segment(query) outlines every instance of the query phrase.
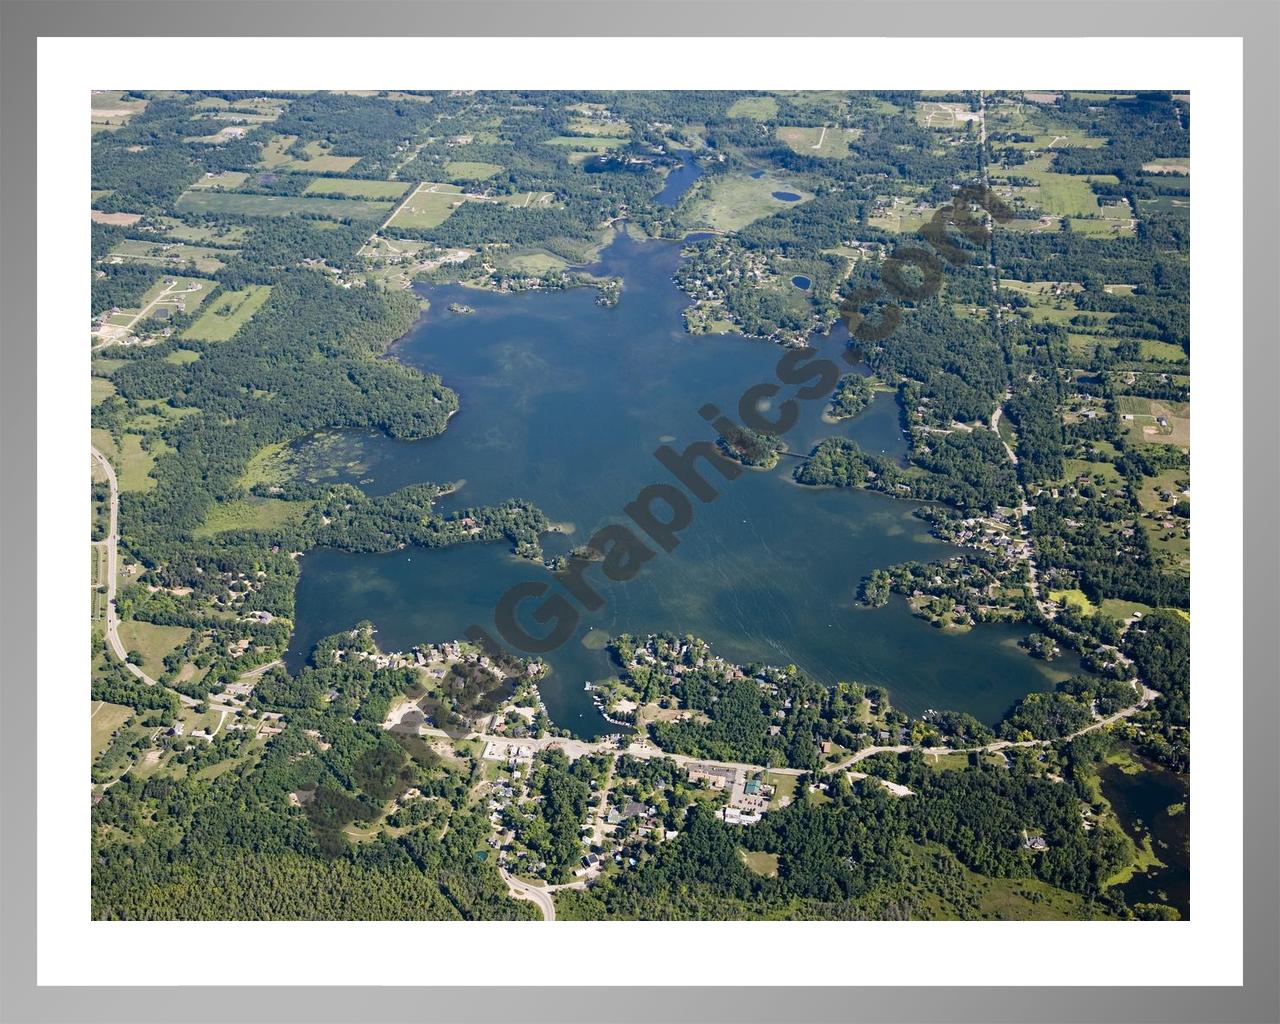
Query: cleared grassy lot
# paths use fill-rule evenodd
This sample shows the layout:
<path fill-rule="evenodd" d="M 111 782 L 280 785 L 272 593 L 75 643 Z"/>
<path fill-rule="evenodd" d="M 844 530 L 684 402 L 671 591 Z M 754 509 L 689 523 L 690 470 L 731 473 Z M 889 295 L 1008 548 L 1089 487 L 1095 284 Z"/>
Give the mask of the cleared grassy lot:
<path fill-rule="evenodd" d="M 554 197 L 551 192 L 533 193 L 522 193 L 489 197 L 465 194 L 460 186 L 452 184 L 424 182 L 407 198 L 388 223 L 387 227 L 431 228 L 439 225 L 465 202 L 484 202 L 499 203 L 519 208 L 550 205 Z"/>
<path fill-rule="evenodd" d="M 142 447 L 143 438 L 140 434 L 126 433 L 121 436 L 118 456 L 115 460 L 120 491 L 149 491 L 157 485 L 155 479 L 149 475 L 157 455 L 169 450 L 163 442 L 155 438 L 150 441 L 150 450 Z"/>
<path fill-rule="evenodd" d="M 769 121 L 776 117 L 778 110 L 778 104 L 777 99 L 771 96 L 762 96 L 758 97 L 746 97 L 736 100 L 726 111 L 727 116 L 738 118 L 748 118 L 760 121 Z"/>
<path fill-rule="evenodd" d="M 589 152 L 603 152 L 626 145 L 628 141 L 625 137 L 603 136 L 574 136 L 567 135 L 549 138 L 545 144 L 573 150 Z"/>
<path fill-rule="evenodd" d="M 777 138 L 787 145 L 795 152 L 802 155 L 830 158 L 843 158 L 849 154 L 849 143 L 857 138 L 860 133 L 856 130 L 837 127 L 814 127 L 780 126 L 777 130 Z"/>
<path fill-rule="evenodd" d="M 322 172 L 345 172 L 359 162 L 360 156 L 343 156 L 332 153 L 324 142 L 313 141 L 304 145 L 305 159 L 293 159 L 286 166 L 292 170 Z"/>
<path fill-rule="evenodd" d="M 761 218 L 812 199 L 812 194 L 769 174 L 754 178 L 747 174 L 731 174 L 716 177 L 698 192 L 683 214 L 686 225 L 693 227 L 699 226 L 718 231 L 731 231 L 739 229 Z M 788 202 L 774 197 L 774 191 L 800 196 L 797 200 Z"/>
<path fill-rule="evenodd" d="M 230 255 L 230 251 L 184 243 L 158 240 L 153 242 L 134 239 L 126 239 L 115 246 L 104 259 L 108 262 L 137 262 L 161 268 L 166 267 L 176 268 L 187 267 L 206 273 L 216 272 L 225 266 L 224 260 Z M 205 196 L 216 197 L 217 193 L 204 193 Z"/>
<path fill-rule="evenodd" d="M 108 379 L 100 377 L 91 377 L 91 404 L 96 405 L 117 392 L 113 383 Z"/>
<path fill-rule="evenodd" d="M 304 147 L 305 158 L 297 158 L 287 151 L 297 142 L 297 135 L 275 135 L 264 144 L 258 166 L 268 169 L 274 169 L 328 173 L 339 173 L 347 171 L 361 159 L 356 156 L 341 156 L 331 153 L 326 144 L 317 140 L 307 143 Z"/>
<path fill-rule="evenodd" d="M 779 856 L 772 853 L 739 851 L 744 863 L 753 873 L 767 877 L 777 877 L 778 871 Z"/>
<path fill-rule="evenodd" d="M 1121 421 L 1132 441 L 1162 444 L 1173 444 L 1188 448 L 1191 442 L 1191 406 L 1189 402 L 1168 402 L 1133 396 L 1117 396 L 1116 402 Z"/>
<path fill-rule="evenodd" d="M 911 234 L 916 232 L 933 216 L 934 210 L 911 197 L 893 197 L 889 205 L 877 208 L 868 217 L 869 224 L 883 230 L 901 234 Z"/>
<path fill-rule="evenodd" d="M 968 104 L 952 101 L 944 102 L 929 101 L 917 103 L 915 109 L 917 122 L 924 127 L 940 129 L 953 129 L 972 123 L 976 126 L 979 116 L 977 112 L 970 110 Z"/>
<path fill-rule="evenodd" d="M 550 270 L 562 270 L 569 266 L 568 262 L 553 254 L 542 252 L 531 252 L 512 255 L 505 260 L 505 266 L 509 269 L 529 274 L 540 275 Z"/>
<path fill-rule="evenodd" d="M 388 223 L 387 227 L 428 228 L 439 226 L 463 200 L 461 186 L 447 183 L 421 183 L 398 210 Z"/>
<path fill-rule="evenodd" d="M 106 749 L 113 734 L 130 719 L 134 713 L 131 707 L 100 701 L 91 701 L 91 756 L 94 760 Z"/>
<path fill-rule="evenodd" d="M 94 131 L 118 129 L 132 117 L 146 108 L 148 101 L 144 99 L 125 99 L 126 92 L 121 90 L 93 91 L 91 98 L 91 123 Z"/>
<path fill-rule="evenodd" d="M 475 181 L 487 179 L 497 174 L 503 170 L 502 165 L 492 163 L 476 161 L 449 161 L 444 165 L 445 174 L 449 181 Z"/>
<path fill-rule="evenodd" d="M 207 243 L 212 246 L 234 246 L 244 241 L 248 234 L 248 229 L 243 226 L 221 226 L 211 225 L 192 226 L 176 222 L 173 226 L 164 231 L 163 235 L 166 239 L 197 244 Z"/>
<path fill-rule="evenodd" d="M 241 530 L 267 530 L 274 529 L 301 518 L 310 506 L 309 502 L 290 502 L 279 499 L 251 497 L 243 500 L 214 504 L 204 524 L 195 531 L 196 537 L 205 537 L 225 532 Z"/>
<path fill-rule="evenodd" d="M 358 199 L 334 199 L 300 196 L 272 196 L 210 191 L 194 191 L 188 190 L 176 201 L 175 207 L 179 212 L 202 214 L 236 214 L 259 217 L 280 217 L 298 214 L 312 214 L 337 220 L 374 221 L 382 218 L 393 209 L 392 203 Z"/>
<path fill-rule="evenodd" d="M 203 312 L 199 319 L 184 332 L 183 338 L 213 342 L 229 340 L 261 307 L 269 297 L 271 285 L 253 285 L 243 290 L 225 292 Z"/>
<path fill-rule="evenodd" d="M 249 177 L 248 172 L 232 171 L 223 171 L 221 172 L 210 172 L 189 187 L 193 189 L 234 189 L 243 184 Z"/>
<path fill-rule="evenodd" d="M 326 177 L 321 177 L 313 180 L 304 191 L 304 195 L 311 194 L 340 194 L 344 196 L 377 200 L 400 198 L 411 188 L 409 182 Z"/>
<path fill-rule="evenodd" d="M 1076 608 L 1085 614 L 1092 614 L 1097 611 L 1097 606 L 1093 604 L 1084 592 L 1078 589 L 1070 590 L 1051 590 L 1049 594 L 1050 600 L 1056 603 L 1064 602 L 1068 605 Z"/>
<path fill-rule="evenodd" d="M 1119 180 L 1110 175 L 1095 175 L 1091 176 L 1060 174 L 1051 169 L 1053 153 L 1046 153 L 1011 169 L 1006 173 L 1011 177 L 1030 179 L 1036 184 L 1020 189 L 1023 198 L 1047 214 L 1071 217 L 1090 217 L 1102 215 L 1102 209 L 1089 183 L 1091 180 L 1106 184 L 1115 184 Z"/>
<path fill-rule="evenodd" d="M 163 658 L 185 642 L 191 631 L 187 627 L 165 626 L 134 620 L 125 620 L 119 624 L 119 634 L 126 651 L 139 651 L 143 657 L 142 669 L 154 679 L 164 671 Z"/>

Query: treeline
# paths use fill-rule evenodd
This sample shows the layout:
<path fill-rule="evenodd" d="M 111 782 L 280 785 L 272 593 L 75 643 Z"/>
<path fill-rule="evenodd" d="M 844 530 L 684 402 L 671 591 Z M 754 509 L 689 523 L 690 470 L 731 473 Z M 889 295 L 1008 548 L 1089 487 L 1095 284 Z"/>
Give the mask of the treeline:
<path fill-rule="evenodd" d="M 904 471 L 890 459 L 865 452 L 855 441 L 833 437 L 821 441 L 793 473 L 799 483 L 818 486 L 861 487 L 922 500 L 942 501 L 960 508 L 992 512 L 997 507 L 1018 505 L 1018 485 L 1014 470 L 996 433 L 982 429 L 967 432 L 959 431 L 943 435 L 919 434 L 920 443 L 910 454 L 914 466 Z"/>
<path fill-rule="evenodd" d="M 816 804 L 797 791 L 799 799 L 746 830 L 726 825 L 701 808 L 692 808 L 678 838 L 659 845 L 637 870 L 613 876 L 584 893 L 568 891 L 556 895 L 559 917 L 583 919 L 897 919 L 980 916 L 981 878 L 962 879 L 957 863 L 988 878 L 1035 879 L 1083 897 L 1082 916 L 1128 916 L 1121 897 L 1104 889 L 1104 883 L 1133 853 L 1125 837 L 1108 829 L 1081 830 L 1079 801 L 1070 788 L 1044 780 L 1016 759 L 1010 769 L 974 768 L 964 771 L 938 771 L 909 758 L 894 771 L 917 795 L 895 800 L 870 779 L 855 789 L 838 779 L 829 786 L 826 803 Z M 744 848 L 777 856 L 776 877 L 751 872 L 738 850 Z M 1042 834 L 1048 847 L 1040 853 L 1027 849 L 1022 839 L 1029 824 Z"/>
<path fill-rule="evenodd" d="M 268 741 L 259 758 L 241 755 L 235 768 L 204 782 L 195 773 L 219 742 L 188 741 L 178 757 L 198 755 L 187 775 L 138 779 L 129 773 L 105 791 L 95 807 L 94 919 L 513 919 L 533 917 L 533 908 L 510 899 L 495 872 L 473 856 L 491 831 L 483 812 L 468 803 L 474 768 L 439 758 L 419 737 L 387 733 L 380 727 L 393 696 L 422 691 L 419 674 L 409 669 L 378 669 L 367 658 L 334 659 L 335 652 L 373 649 L 369 631 L 361 629 L 326 639 L 318 649 L 316 662 L 293 677 L 276 668 L 262 675 L 250 706 L 283 710 L 285 730 Z M 401 808 L 405 834 L 352 844 L 344 829 L 381 820 L 393 808 Z M 233 744 L 251 739 L 253 732 L 234 732 L 224 742 Z M 418 802 L 430 803 L 430 814 L 412 812 Z"/>
<path fill-rule="evenodd" d="M 281 279 L 266 304 L 232 341 L 205 346 L 200 361 L 180 366 L 155 358 L 131 360 L 112 375 L 122 401 L 156 400 L 201 411 L 160 427 L 160 434 L 173 451 L 158 457 L 153 473 L 158 485 L 148 492 L 126 492 L 121 498 L 123 543 L 144 565 L 155 565 L 176 554 L 203 522 L 213 502 L 230 500 L 244 494 L 238 481 L 252 455 L 265 446 L 322 428 L 361 427 L 380 429 L 396 437 L 421 437 L 440 432 L 457 398 L 436 379 L 397 363 L 374 358 L 413 323 L 418 307 L 411 296 L 338 288 L 315 273 L 294 272 Z"/>

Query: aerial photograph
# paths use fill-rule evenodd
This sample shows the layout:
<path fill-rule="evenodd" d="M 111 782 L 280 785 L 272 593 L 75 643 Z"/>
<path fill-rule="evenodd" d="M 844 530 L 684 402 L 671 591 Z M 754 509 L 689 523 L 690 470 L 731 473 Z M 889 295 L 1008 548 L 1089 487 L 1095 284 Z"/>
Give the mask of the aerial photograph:
<path fill-rule="evenodd" d="M 990 91 L 93 91 L 91 162 L 91 883 L 94 920 L 582 921 L 1190 920 L 1190 92 Z"/>

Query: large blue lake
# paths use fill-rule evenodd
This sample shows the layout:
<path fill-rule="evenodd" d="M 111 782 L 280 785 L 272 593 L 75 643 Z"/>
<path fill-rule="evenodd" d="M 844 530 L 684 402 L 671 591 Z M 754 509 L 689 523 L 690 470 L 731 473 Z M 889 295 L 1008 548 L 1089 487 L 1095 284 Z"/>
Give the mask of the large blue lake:
<path fill-rule="evenodd" d="M 420 482 L 466 481 L 441 506 L 445 510 L 523 497 L 571 532 L 543 537 L 548 555 L 584 543 L 600 525 L 626 521 L 621 509 L 647 484 L 671 480 L 652 454 L 661 443 L 681 447 L 716 435 L 697 412 L 707 401 L 732 412 L 742 391 L 756 383 L 774 381 L 780 347 L 731 335 L 690 337 L 682 330 L 683 297 L 672 282 L 680 245 L 618 236 L 593 271 L 625 279 L 621 301 L 612 310 L 598 306 L 594 289 L 502 295 L 457 286 L 420 288 L 431 308 L 395 349 L 396 358 L 442 376 L 462 405 L 439 438 L 401 443 L 381 435 L 345 434 L 301 452 L 375 494 Z M 728 659 L 798 665 L 823 681 L 855 680 L 888 687 L 894 704 L 916 714 L 929 707 L 960 709 L 994 723 L 1016 699 L 1079 668 L 1065 659 L 1046 666 L 1016 647 L 1025 630 L 1005 625 L 980 626 L 965 634 L 946 634 L 913 617 L 900 599 L 879 610 L 856 606 L 857 584 L 872 569 L 907 560 L 944 558 L 955 550 L 931 538 L 911 503 L 868 492 L 803 488 L 790 479 L 796 460 L 784 457 L 776 469 L 717 482 L 720 499 L 700 505 L 672 555 L 660 554 L 629 582 L 599 586 L 606 606 L 583 617 L 578 637 L 546 657 L 553 670 L 541 689 L 553 719 L 587 737 L 612 730 L 596 713 L 582 684 L 613 673 L 607 653 L 580 642 L 588 630 L 641 633 L 664 630 L 701 635 Z M 374 621 L 383 650 L 457 638 L 474 622 L 492 631 L 497 598 L 516 581 L 551 579 L 539 564 L 514 558 L 505 542 L 374 555 L 318 550 L 304 555 L 289 664 L 299 665 L 317 640 L 365 618 Z M 900 458 L 907 452 L 894 395 L 882 393 L 863 415 L 835 426 L 822 421 L 822 400 L 802 402 L 804 417 L 784 438 L 793 452 L 806 453 L 819 438 L 839 434 Z M 835 359 L 849 340 L 840 328 L 813 343 Z M 475 308 L 471 316 L 447 311 L 455 301 Z"/>

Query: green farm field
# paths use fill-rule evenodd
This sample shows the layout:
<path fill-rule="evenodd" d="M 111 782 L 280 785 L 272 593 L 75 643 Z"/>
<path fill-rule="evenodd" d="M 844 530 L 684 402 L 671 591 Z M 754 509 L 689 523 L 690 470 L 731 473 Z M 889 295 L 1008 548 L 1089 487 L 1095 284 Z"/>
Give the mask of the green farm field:
<path fill-rule="evenodd" d="M 210 510 L 205 522 L 195 532 L 196 537 L 208 537 L 231 531 L 271 530 L 280 527 L 301 517 L 311 505 L 307 502 L 292 502 L 279 499 L 250 497 L 246 499 L 216 504 Z"/>
<path fill-rule="evenodd" d="M 142 435 L 133 433 L 124 433 L 121 438 L 116 466 L 119 486 L 122 492 L 152 490 L 157 482 L 149 474 L 154 465 L 156 455 L 164 451 L 166 447 L 163 442 L 157 439 L 151 440 L 151 450 L 144 448 Z"/>
<path fill-rule="evenodd" d="M 193 189 L 234 189 L 242 185 L 249 177 L 248 172 L 234 171 L 223 171 L 218 173 L 212 172 L 206 174 L 196 182 L 189 187 Z"/>
<path fill-rule="evenodd" d="M 259 166 L 268 169 L 324 173 L 343 173 L 359 162 L 360 158 L 355 156 L 340 156 L 333 154 L 319 141 L 308 142 L 304 147 L 306 158 L 297 158 L 288 152 L 297 140 L 297 136 L 287 135 L 275 135 L 263 147 Z"/>
<path fill-rule="evenodd" d="M 191 245 L 179 242 L 149 241 L 127 239 L 115 245 L 106 258 L 107 262 L 135 262 L 160 267 L 189 267 L 203 273 L 213 273 L 224 268 L 230 250 Z"/>
<path fill-rule="evenodd" d="M 445 174 L 449 181 L 478 181 L 490 178 L 502 171 L 503 167 L 499 164 L 477 161 L 449 161 L 444 166 Z"/>
<path fill-rule="evenodd" d="M 376 200 L 401 198 L 408 190 L 411 183 L 398 181 L 371 180 L 330 177 L 321 177 L 313 180 L 304 191 L 303 195 L 328 194 L 337 194 L 350 197 Z"/>
<path fill-rule="evenodd" d="M 759 97 L 745 97 L 737 100 L 729 106 L 726 112 L 728 117 L 743 118 L 748 118 L 759 121 L 769 121 L 776 117 L 778 110 L 778 102 L 776 98 L 771 96 L 761 96 Z"/>
<path fill-rule="evenodd" d="M 271 285 L 252 285 L 244 290 L 225 292 L 184 332 L 183 337 L 189 339 L 214 342 L 229 340 L 261 307 L 269 297 Z"/>
<path fill-rule="evenodd" d="M 489 198 L 466 195 L 458 185 L 443 183 L 422 183 L 405 201 L 388 223 L 386 227 L 427 228 L 436 227 L 450 216 L 463 202 L 497 202 L 515 207 L 544 206 L 549 205 L 554 197 L 552 193 L 520 193 Z"/>
<path fill-rule="evenodd" d="M 91 403 L 95 406 L 107 398 L 116 393 L 116 389 L 111 380 L 101 377 L 91 377 Z"/>
<path fill-rule="evenodd" d="M 175 207 L 179 212 L 201 214 L 237 214 L 254 217 L 282 217 L 297 214 L 312 214 L 337 220 L 372 221 L 379 220 L 393 209 L 392 203 L 358 199 L 334 199 L 299 196 L 272 196 L 224 192 L 189 190 L 176 200 Z"/>
<path fill-rule="evenodd" d="M 446 183 L 422 183 L 409 196 L 388 223 L 387 227 L 428 228 L 437 226 L 444 221 L 463 200 L 461 196 L 462 190 L 460 186 Z"/>
<path fill-rule="evenodd" d="M 164 672 L 163 658 L 186 640 L 191 631 L 185 627 L 160 625 L 131 619 L 120 622 L 118 633 L 126 651 L 137 651 L 143 655 L 142 668 L 153 679 Z"/>
<path fill-rule="evenodd" d="M 859 133 L 855 130 L 836 127 L 812 127 L 780 126 L 777 130 L 777 138 L 795 152 L 802 155 L 830 158 L 842 158 L 849 155 L 849 143 L 857 138 Z"/>
<path fill-rule="evenodd" d="M 1135 396 L 1118 396 L 1116 402 L 1122 423 L 1132 441 L 1161 444 L 1173 444 L 1184 447 L 1191 446 L 1191 406 L 1189 402 L 1167 402 Z"/>
<path fill-rule="evenodd" d="M 1100 216 L 1102 212 L 1095 194 L 1089 184 L 1090 176 L 1061 174 L 1051 170 L 1052 154 L 1045 154 L 1009 170 L 1010 176 L 1032 179 L 1036 184 L 1021 190 L 1023 198 L 1047 214 L 1072 217 L 1087 217 Z M 1116 184 L 1118 179 L 1110 175 L 1093 175 L 1092 179 L 1103 184 Z"/>
<path fill-rule="evenodd" d="M 683 212 L 683 222 L 690 227 L 706 227 L 716 231 L 731 231 L 739 229 L 761 218 L 798 205 L 812 198 L 812 194 L 767 173 L 757 179 L 744 174 L 733 174 L 711 179 L 695 196 Z M 775 191 L 788 192 L 801 196 L 797 202 L 786 202 L 772 197 Z"/>
<path fill-rule="evenodd" d="M 105 750 L 115 732 L 127 722 L 134 714 L 133 709 L 127 706 L 100 701 L 92 701 L 90 718 L 91 728 L 91 756 L 95 759 Z"/>
<path fill-rule="evenodd" d="M 554 137 L 546 140 L 544 144 L 575 150 L 587 152 L 603 152 L 626 145 L 628 140 L 622 137 L 610 136 L 571 136 L 567 135 Z"/>

